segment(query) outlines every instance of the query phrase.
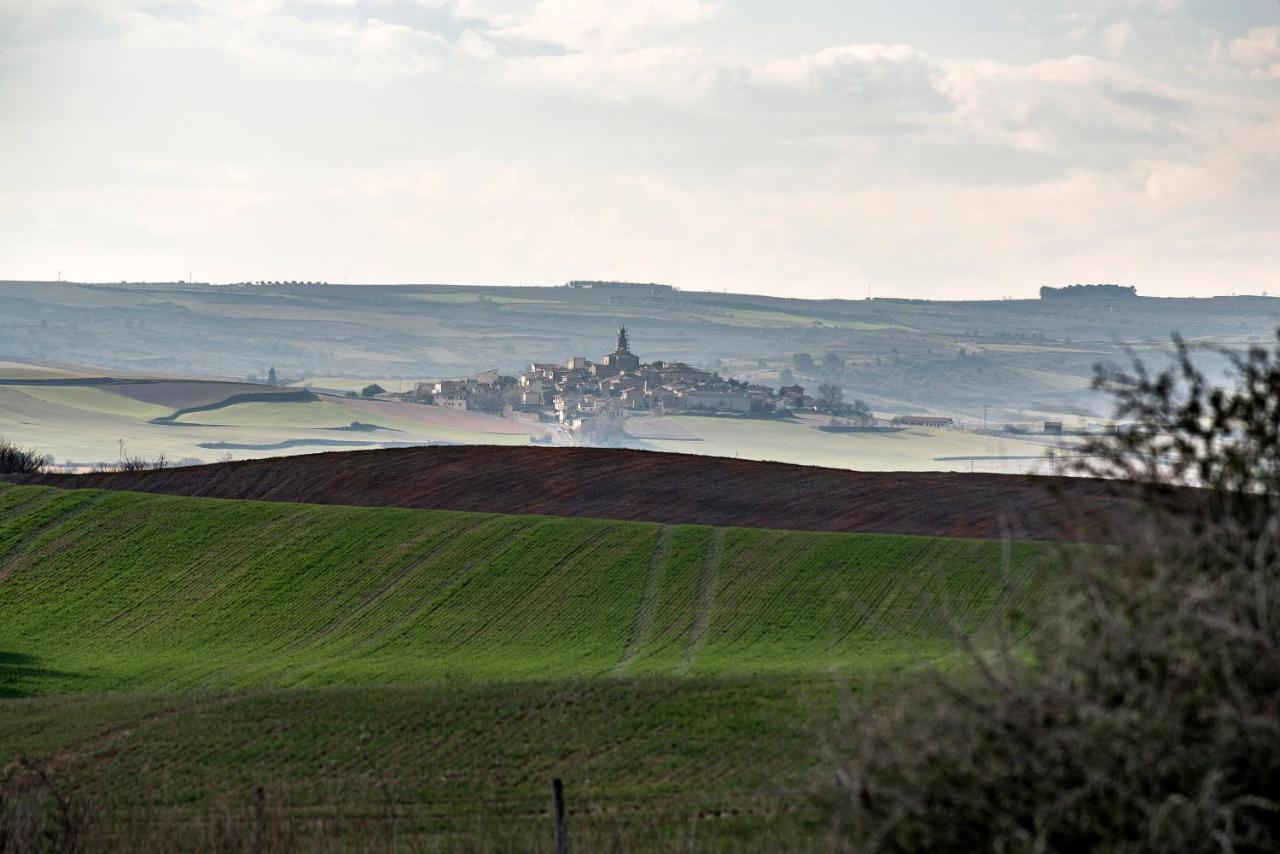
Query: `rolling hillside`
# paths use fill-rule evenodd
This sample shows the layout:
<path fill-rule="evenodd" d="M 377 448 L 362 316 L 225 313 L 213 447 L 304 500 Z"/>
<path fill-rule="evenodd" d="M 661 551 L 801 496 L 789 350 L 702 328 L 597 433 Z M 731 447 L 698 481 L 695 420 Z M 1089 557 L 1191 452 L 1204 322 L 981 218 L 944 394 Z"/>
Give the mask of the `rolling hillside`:
<path fill-rule="evenodd" d="M 944 655 L 951 647 L 953 626 L 976 629 L 1006 595 L 1002 571 L 1015 582 L 1024 578 L 1042 547 L 971 540 L 674 526 L 579 519 L 224 501 L 7 485 L 0 494 L 0 649 L 22 663 L 5 667 L 0 693 L 15 696 L 93 691 L 225 689 L 247 687 L 418 682 L 435 680 L 492 681 L 646 675 L 738 675 L 894 668 Z M 1021 585 L 1017 595 L 1036 595 L 1039 585 Z"/>
<path fill-rule="evenodd" d="M 336 844 L 433 850 L 540 850 L 546 843 L 546 786 L 553 775 L 567 781 L 575 846 L 588 850 L 716 850 L 821 848 L 828 832 L 807 793 L 828 773 L 822 735 L 838 718 L 846 685 L 858 690 L 931 662 L 951 666 L 956 628 L 982 632 L 1002 609 L 1038 602 L 1052 583 L 1037 567 L 1048 545 L 984 540 L 767 530 L 556 517 L 224 500 L 0 483 L 0 798 L 20 811 L 45 802 L 51 784 L 91 817 L 94 845 L 186 850 L 263 842 L 270 851 Z"/>
<path fill-rule="evenodd" d="M 1117 486 L 1082 479 L 951 473 L 871 473 L 732 459 L 614 449 L 561 448 L 433 447 L 313 454 L 276 460 L 253 460 L 168 470 L 40 477 L 35 482 L 66 488 L 89 487 L 208 497 L 549 515 L 787 529 L 994 538 L 1009 536 L 1025 539 L 1087 539 L 1096 533 L 1093 522 L 1103 517 L 1121 518 L 1128 505 L 1116 496 Z"/>

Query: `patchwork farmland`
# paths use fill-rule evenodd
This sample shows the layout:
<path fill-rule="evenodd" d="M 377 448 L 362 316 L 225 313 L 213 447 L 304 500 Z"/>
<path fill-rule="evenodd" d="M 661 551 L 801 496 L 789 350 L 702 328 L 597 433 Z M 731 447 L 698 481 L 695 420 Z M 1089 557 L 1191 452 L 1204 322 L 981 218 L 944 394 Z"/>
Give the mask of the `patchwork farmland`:
<path fill-rule="evenodd" d="M 446 407 L 345 396 L 373 382 L 329 379 L 304 386 L 274 386 L 233 381 L 140 376 L 104 377 L 86 369 L 69 370 L 0 361 L 0 436 L 25 446 L 37 446 L 64 470 L 81 472 L 118 463 L 122 454 L 153 459 L 163 454 L 170 463 L 207 463 L 227 459 L 279 457 L 322 450 L 437 445 L 528 446 L 531 440 L 567 442 L 567 434 L 559 426 Z M 822 430 L 830 418 L 807 415 L 771 420 L 686 415 L 629 419 L 626 433 L 612 441 L 628 448 L 702 456 L 729 457 L 868 471 L 982 471 L 994 473 L 1049 472 L 1044 452 L 1051 446 L 1041 437 L 1005 435 L 985 436 L 963 430 L 915 428 L 899 431 L 836 434 Z M 389 388 L 403 387 L 404 381 L 386 380 Z"/>

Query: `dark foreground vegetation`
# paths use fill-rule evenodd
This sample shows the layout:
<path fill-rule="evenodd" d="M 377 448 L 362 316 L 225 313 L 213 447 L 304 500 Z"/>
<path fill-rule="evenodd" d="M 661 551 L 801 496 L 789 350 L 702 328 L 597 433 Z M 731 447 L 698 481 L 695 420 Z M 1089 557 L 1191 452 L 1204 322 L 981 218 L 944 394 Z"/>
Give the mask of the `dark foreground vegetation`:
<path fill-rule="evenodd" d="M 0 474 L 6 475 L 17 474 L 38 474 L 44 471 L 46 467 L 45 457 L 35 450 L 20 447 L 10 442 L 0 438 Z"/>
<path fill-rule="evenodd" d="M 1030 648 L 971 649 L 975 666 L 968 676 L 902 694 L 852 723 L 831 805 L 844 837 L 854 851 L 1275 851 L 1280 844 L 1280 460 L 1280 350 L 1229 354 L 1237 377 L 1234 390 L 1215 390 L 1196 367 L 1180 341 L 1178 367 L 1152 376 L 1138 363 L 1131 372 L 1100 372 L 1097 384 L 1117 395 L 1119 414 L 1143 425 L 1115 442 L 1095 442 L 1084 471 L 1142 483 L 1150 512 L 1141 526 L 1129 528 L 1122 548 L 1064 555 L 1065 591 L 1030 638 Z M 1201 487 L 1206 500 L 1194 507 L 1169 501 L 1168 484 Z"/>

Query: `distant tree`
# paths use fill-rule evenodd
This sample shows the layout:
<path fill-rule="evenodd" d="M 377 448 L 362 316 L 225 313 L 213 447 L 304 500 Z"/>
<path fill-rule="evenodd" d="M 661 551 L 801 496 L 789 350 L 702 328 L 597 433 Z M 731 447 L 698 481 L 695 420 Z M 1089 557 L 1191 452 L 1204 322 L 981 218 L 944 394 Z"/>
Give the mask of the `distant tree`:
<path fill-rule="evenodd" d="M 172 467 L 172 461 L 163 453 L 153 460 L 140 456 L 136 456 L 126 453 L 122 453 L 119 460 L 118 469 L 125 472 L 131 472 L 166 469 Z"/>
<path fill-rule="evenodd" d="M 361 389 L 361 397 L 366 398 L 371 398 L 381 394 L 385 394 L 386 390 L 378 384 L 371 384 Z"/>
<path fill-rule="evenodd" d="M 823 365 L 824 369 L 830 372 L 839 372 L 843 370 L 845 366 L 844 360 L 835 352 L 828 352 L 823 358 Z"/>
<path fill-rule="evenodd" d="M 275 367 L 270 367 L 267 378 L 267 384 L 271 386 L 278 386 L 279 384 L 277 373 Z"/>
<path fill-rule="evenodd" d="M 803 372 L 812 372 L 814 368 L 814 363 L 811 354 L 803 352 L 793 354 L 793 364 L 796 369 Z"/>
<path fill-rule="evenodd" d="M 853 419 L 858 421 L 864 425 L 868 424 L 873 420 L 873 416 L 869 406 L 863 399 L 855 399 L 852 404 L 849 411 L 849 416 Z"/>
<path fill-rule="evenodd" d="M 1087 298 L 1133 298 L 1137 296 L 1136 287 L 1113 284 L 1075 284 L 1063 287 L 1043 286 L 1040 290 L 1040 299 Z"/>
<path fill-rule="evenodd" d="M 790 368 L 784 368 L 779 373 L 779 381 L 781 385 L 788 386 L 795 384 L 795 377 Z"/>
<path fill-rule="evenodd" d="M 837 411 L 843 407 L 843 391 L 841 387 L 834 383 L 828 382 L 824 382 L 819 385 L 818 390 L 819 398 L 822 403 L 823 407 L 829 411 Z"/>
<path fill-rule="evenodd" d="M 352 398 L 358 398 L 359 394 L 354 391 L 350 390 L 345 393 L 345 397 Z"/>

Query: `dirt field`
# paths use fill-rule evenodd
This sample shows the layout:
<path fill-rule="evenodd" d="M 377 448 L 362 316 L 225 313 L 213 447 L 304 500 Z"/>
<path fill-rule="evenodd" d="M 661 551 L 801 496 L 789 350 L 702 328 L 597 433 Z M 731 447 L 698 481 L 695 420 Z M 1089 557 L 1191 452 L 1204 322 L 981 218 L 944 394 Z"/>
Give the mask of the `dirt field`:
<path fill-rule="evenodd" d="M 502 447 L 434 447 L 329 453 L 146 472 L 44 476 L 37 482 L 64 487 L 96 487 L 210 497 L 554 515 L 788 529 L 995 538 L 1006 535 L 1028 539 L 1093 539 L 1096 535 L 1091 520 L 1124 512 L 1125 503 L 1108 495 L 1108 485 L 1079 479 L 951 473 L 864 473 L 772 463 L 627 450 Z"/>

